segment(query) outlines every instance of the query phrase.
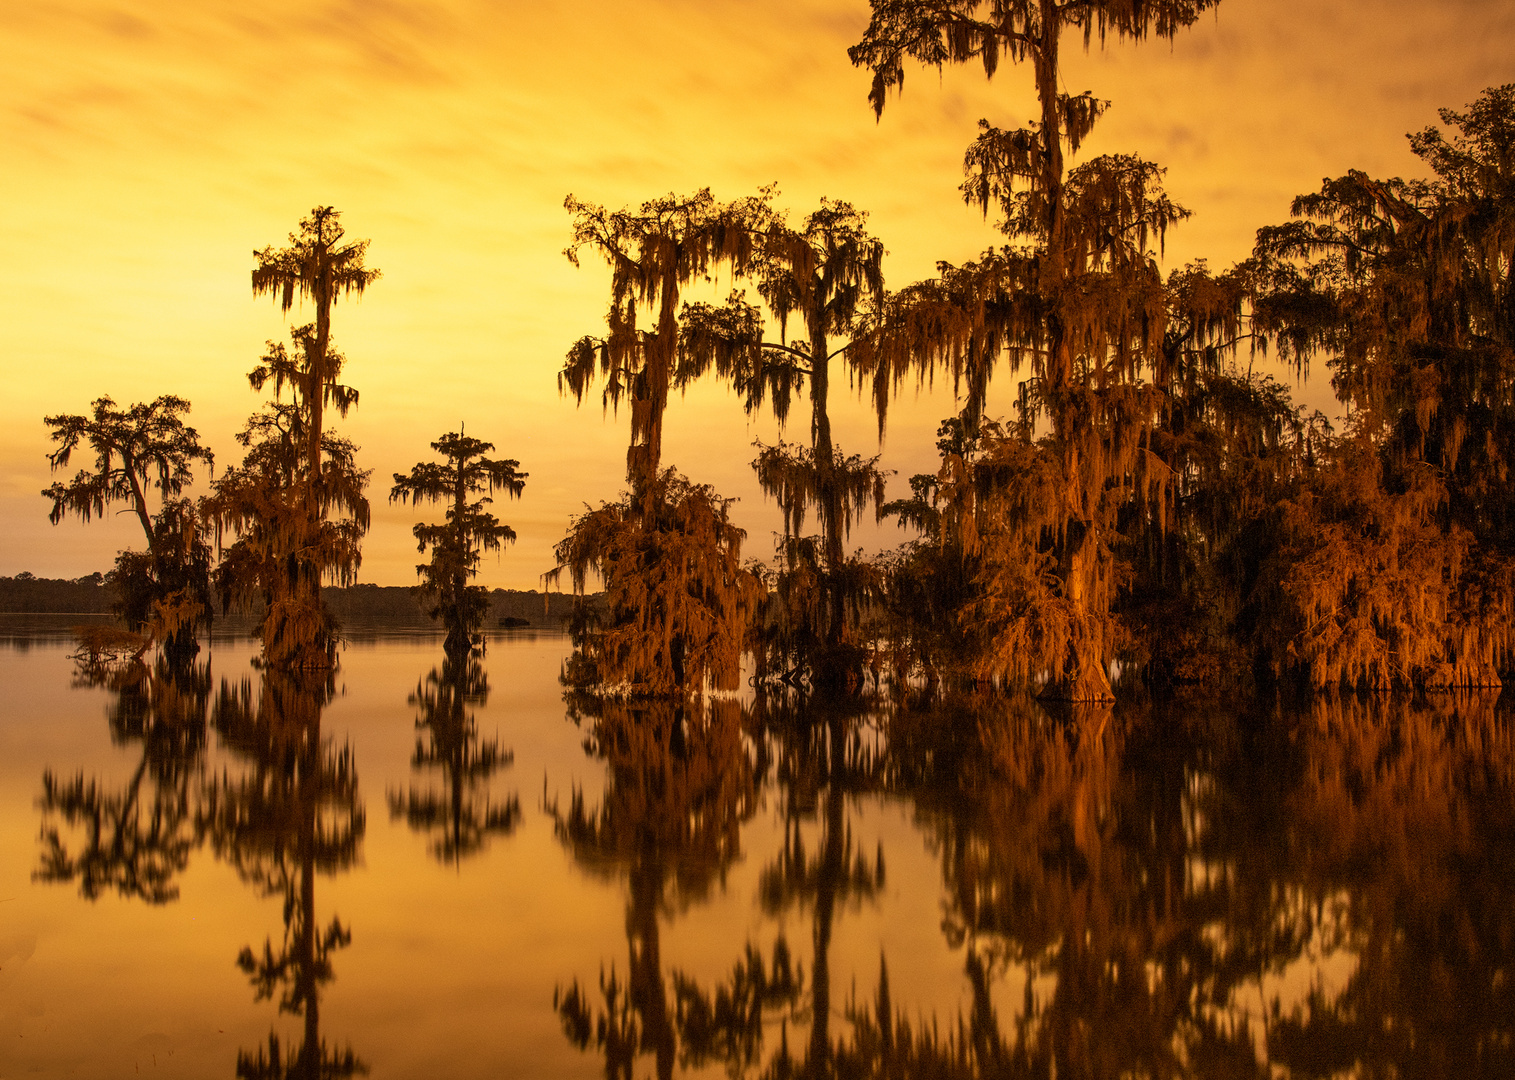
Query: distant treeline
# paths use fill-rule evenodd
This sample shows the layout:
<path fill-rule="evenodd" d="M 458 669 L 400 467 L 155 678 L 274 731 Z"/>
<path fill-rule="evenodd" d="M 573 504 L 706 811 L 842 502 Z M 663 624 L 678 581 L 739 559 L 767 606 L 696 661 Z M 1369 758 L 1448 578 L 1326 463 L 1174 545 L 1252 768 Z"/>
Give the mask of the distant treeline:
<path fill-rule="evenodd" d="M 425 618 L 416 590 L 408 587 L 359 584 L 348 587 L 326 587 L 321 590 L 321 598 L 338 620 L 358 617 L 390 617 Z M 574 598 L 564 593 L 494 589 L 489 592 L 490 606 L 485 627 L 497 626 L 502 619 L 519 619 L 534 627 L 560 626 L 567 623 L 571 616 Z"/>
<path fill-rule="evenodd" d="M 116 596 L 101 574 L 97 573 L 74 580 L 39 578 L 26 571 L 13 577 L 0 577 L 0 613 L 109 613 Z"/>
<path fill-rule="evenodd" d="M 0 577 L 0 613 L 80 613 L 109 614 L 118 598 L 110 582 L 99 572 L 73 580 L 41 578 L 25 572 L 12 577 Z M 349 587 L 323 587 L 321 596 L 333 615 L 340 619 L 377 617 L 426 618 L 414 591 L 411 587 L 360 584 Z M 537 627 L 558 627 L 570 619 L 574 598 L 563 593 L 495 589 L 490 592 L 490 609 L 485 626 L 498 626 L 503 619 L 523 620 L 522 624 Z"/>

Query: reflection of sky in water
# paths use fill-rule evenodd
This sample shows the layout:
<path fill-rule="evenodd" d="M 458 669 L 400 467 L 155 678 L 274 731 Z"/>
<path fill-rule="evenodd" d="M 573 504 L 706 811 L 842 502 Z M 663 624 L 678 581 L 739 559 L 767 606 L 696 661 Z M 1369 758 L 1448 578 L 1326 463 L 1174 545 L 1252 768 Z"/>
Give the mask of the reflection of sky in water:
<path fill-rule="evenodd" d="M 813 758 L 819 742 L 784 747 L 796 728 L 747 734 L 737 745 L 772 755 L 736 844 L 705 888 L 661 887 L 655 935 L 667 1008 L 676 1009 L 675 972 L 708 993 L 729 980 L 748 943 L 766 957 L 782 937 L 805 976 L 799 1005 L 767 1013 L 763 1055 L 777 1049 L 781 1016 L 792 1055 L 806 1053 L 815 934 L 827 896 L 834 896 L 828 952 L 831 1039 L 851 1040 L 850 1010 L 872 1013 L 883 958 L 894 1010 L 918 1030 L 935 1018 L 945 1038 L 975 1007 L 965 961 L 971 949 L 988 964 L 987 1000 L 1008 1047 L 1029 1001 L 1045 1044 L 1089 1024 L 1097 1047 L 1100 1017 L 1152 1017 L 1154 1045 L 1185 1059 L 1195 1023 L 1238 1032 L 1253 1061 L 1311 1061 L 1304 1036 L 1274 1030 L 1281 1021 L 1307 1027 L 1316 1002 L 1348 998 L 1392 1024 L 1416 1023 L 1422 1045 L 1508 1029 L 1508 1017 L 1443 1030 L 1438 1011 L 1481 985 L 1504 1000 L 1512 871 L 1471 844 L 1510 833 L 1505 725 L 1465 709 L 1466 734 L 1435 743 L 1436 717 L 1406 721 L 1396 739 L 1417 749 L 1412 768 L 1381 747 L 1370 709 L 1341 710 L 1251 762 L 1230 721 L 1154 715 L 1114 724 L 1104 746 L 1063 757 L 1043 725 L 988 715 L 990 752 L 969 740 L 931 769 L 902 735 L 912 761 L 890 759 L 886 740 L 868 727 L 863 738 L 886 770 L 833 804 Z M 588 813 L 610 800 L 622 828 L 638 828 L 635 769 L 608 785 L 606 760 L 584 753 L 591 719 L 568 723 L 556 678 L 567 642 L 551 634 L 496 634 L 483 661 L 490 692 L 469 705 L 474 737 L 514 756 L 481 781 L 493 806 L 518 797 L 521 818 L 457 860 L 437 857 L 434 834 L 388 812 L 387 794 L 441 783 L 440 765 L 412 768 L 418 707 L 408 700 L 442 658 L 439 637 L 409 628 L 376 629 L 346 651 L 320 730 L 329 751 L 351 748 L 366 825 L 353 866 L 314 877 L 314 926 L 339 917 L 353 941 L 331 953 L 334 978 L 320 989 L 319 1030 L 332 1052 L 349 1046 L 378 1075 L 593 1075 L 603 1064 L 566 1041 L 553 995 L 576 981 L 597 1008 L 601 973 L 627 978 L 631 867 L 650 865 L 633 842 L 593 870 L 578 864 L 547 811 L 581 796 Z M 71 884 L 39 884 L 39 794 L 44 770 L 124 792 L 143 764 L 142 741 L 110 735 L 108 688 L 72 688 L 64 638 L 33 621 L 26 650 L 15 618 L 0 628 L 0 681 L 8 697 L 0 724 L 0 1074 L 231 1076 L 239 1052 L 265 1047 L 272 1029 L 289 1049 L 301 1042 L 301 1020 L 259 1000 L 235 961 L 242 947 L 282 942 L 281 895 L 260 895 L 205 843 L 172 879 L 179 897 L 157 907 L 107 890 L 92 904 Z M 886 869 L 878 888 L 830 890 L 822 876 L 793 886 L 787 902 L 763 904 L 764 879 L 791 848 L 819 867 L 836 807 L 848 851 Z M 251 677 L 252 643 L 228 635 L 210 653 L 212 684 Z M 245 778 L 250 760 L 210 731 L 200 778 Z M 1468 966 L 1438 975 L 1451 991 L 1406 985 L 1416 966 L 1462 956 Z M 973 918 L 948 879 L 978 864 Z M 1463 927 L 1457 942 L 1426 942 L 1426 927 L 1443 917 Z M 777 776 L 821 777 L 809 794 L 791 798 Z M 1125 1052 L 1106 1047 L 1086 1063 L 1091 1076 Z M 1411 845 L 1387 805 L 1421 825 Z M 1491 758 L 1488 771 L 1465 768 L 1470 746 Z M 1004 756 L 1018 745 L 1035 765 L 1024 770 Z M 1093 999 L 1059 976 L 1073 969 Z M 1162 732 L 1143 742 L 1141 722 Z"/>

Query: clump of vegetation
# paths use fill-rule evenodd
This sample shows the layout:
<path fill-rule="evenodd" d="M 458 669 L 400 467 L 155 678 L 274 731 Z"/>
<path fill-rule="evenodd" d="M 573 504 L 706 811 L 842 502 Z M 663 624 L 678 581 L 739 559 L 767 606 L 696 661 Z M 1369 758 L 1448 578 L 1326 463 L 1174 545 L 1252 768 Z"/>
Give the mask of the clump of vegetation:
<path fill-rule="evenodd" d="M 115 667 L 140 663 L 143 656 L 152 645 L 152 639 L 130 630 L 104 625 L 81 625 L 73 628 L 72 633 L 78 648 L 72 657 L 88 672 L 102 672 Z"/>
<path fill-rule="evenodd" d="M 598 605 L 580 605 L 571 628 L 577 650 L 564 676 L 571 685 L 637 697 L 697 694 L 705 687 L 730 690 L 738 685 L 745 629 L 760 606 L 765 592 L 760 576 L 741 564 L 740 549 L 744 533 L 729 520 L 730 501 L 668 469 L 646 486 L 640 496 L 630 493 L 579 516 L 555 551 L 560 566 L 549 576 L 554 580 L 566 569 L 576 592 L 582 595 L 591 572 L 602 580 L 605 589 Z"/>
<path fill-rule="evenodd" d="M 408 476 L 395 473 L 390 502 L 448 501 L 444 525 L 417 524 L 413 529 L 421 553 L 431 546 L 431 562 L 417 566 L 429 618 L 441 618 L 448 632 L 443 647 L 449 654 L 469 652 L 489 610 L 489 593 L 484 587 L 471 584 L 483 551 L 499 551 L 504 543 L 516 540 L 515 532 L 483 508 L 492 501 L 487 493 L 502 489 L 512 498 L 520 496 L 527 474 L 518 471 L 519 462 L 513 459 L 489 459 L 483 455 L 494 449 L 494 444 L 468 437 L 461 432 L 445 434 L 431 445 L 446 461 L 417 463 Z"/>
<path fill-rule="evenodd" d="M 1411 150 L 1433 169 L 1433 181 L 1377 180 L 1357 171 L 1324 183 L 1320 191 L 1294 200 L 1295 221 L 1258 232 L 1258 316 L 1289 354 L 1326 353 L 1338 394 L 1352 411 L 1353 427 L 1282 509 L 1273 538 L 1273 571 L 1264 579 L 1276 617 L 1257 644 L 1274 671 L 1295 670 L 1315 686 L 1498 686 L 1514 645 L 1509 614 L 1515 602 L 1515 517 L 1509 508 L 1515 500 L 1515 399 L 1509 375 L 1515 362 L 1515 295 L 1510 279 L 1515 237 L 1507 225 L 1515 202 L 1515 83 L 1486 90 L 1465 112 L 1441 111 L 1450 135 L 1431 127 L 1411 138 Z"/>

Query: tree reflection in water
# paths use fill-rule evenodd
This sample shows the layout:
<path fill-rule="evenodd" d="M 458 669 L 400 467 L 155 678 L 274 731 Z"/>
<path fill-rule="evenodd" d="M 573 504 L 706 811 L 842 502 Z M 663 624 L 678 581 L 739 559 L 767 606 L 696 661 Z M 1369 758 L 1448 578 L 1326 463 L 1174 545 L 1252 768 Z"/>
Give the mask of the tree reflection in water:
<path fill-rule="evenodd" d="M 178 899 L 177 878 L 202 840 L 195 813 L 196 785 L 205 754 L 211 679 L 208 663 L 185 662 L 173 666 L 161 656 L 151 668 L 138 661 L 123 666 L 81 665 L 76 674 L 75 687 L 105 687 L 114 694 L 106 710 L 113 744 L 137 747 L 141 757 L 127 782 L 118 790 L 80 771 L 66 781 L 49 770 L 44 773 L 40 800 L 42 853 L 35 880 L 50 882 L 79 882 L 80 894 L 91 901 L 110 891 L 158 905 Z"/>
<path fill-rule="evenodd" d="M 500 805 L 490 799 L 489 782 L 494 773 L 512 763 L 513 755 L 493 740 L 480 743 L 472 707 L 486 703 L 490 688 L 482 663 L 472 654 L 448 654 L 440 672 L 434 668 L 418 685 L 409 702 L 419 710 L 416 721 L 418 735 L 411 764 L 413 769 L 441 768 L 442 792 L 411 787 L 408 792 L 390 792 L 387 797 L 392 819 L 404 818 L 411 829 L 432 835 L 429 851 L 441 862 L 458 864 L 462 858 L 482 851 L 493 835 L 509 835 L 521 821 L 519 799 L 514 795 Z"/>
<path fill-rule="evenodd" d="M 631 1078 L 638 1055 L 652 1054 L 657 1077 L 671 1077 L 676 1060 L 694 1065 L 717 1045 L 729 1041 L 737 1051 L 751 1041 L 744 1018 L 790 996 L 795 976 L 780 945 L 770 967 L 751 949 L 732 977 L 738 996 L 714 1003 L 683 973 L 673 973 L 676 1004 L 671 1008 L 661 961 L 659 917 L 675 907 L 703 900 L 740 854 L 740 828 L 756 810 L 761 748 L 747 737 L 744 708 L 733 700 L 714 700 L 687 704 L 653 700 L 621 701 L 574 696 L 569 715 L 586 728 L 585 750 L 605 762 L 607 777 L 602 801 L 592 807 L 577 790 L 566 808 L 549 805 L 558 836 L 582 867 L 607 876 L 625 875 L 628 883 L 626 923 L 628 958 L 624 983 L 614 964 L 600 978 L 601 1003 L 595 1004 L 577 980 L 554 996 L 568 1039 L 582 1049 L 592 1045 L 604 1056 L 606 1076 Z M 730 1033 L 728 1040 L 713 1029 L 716 1008 Z"/>
<path fill-rule="evenodd" d="M 1229 950 L 1210 930 L 1225 913 L 1228 875 L 1195 872 L 1196 815 L 1187 804 L 1189 767 L 1179 733 L 1097 706 L 1076 706 L 1055 717 L 1028 699 L 987 710 L 960 709 L 950 716 L 899 713 L 891 723 L 890 781 L 913 798 L 941 856 L 945 898 L 944 930 L 953 945 L 963 947 L 971 1006 L 944 1035 L 888 1014 L 881 984 L 879 1008 L 855 1011 L 849 1069 L 875 1075 L 1074 1077 L 1258 1075 L 1248 1017 L 1214 1009 L 1240 980 L 1257 971 L 1256 957 Z M 1019 1011 L 1005 1022 L 996 1008 L 996 986 L 1000 1001 L 1019 999 Z"/>
<path fill-rule="evenodd" d="M 736 758 L 672 712 L 622 706 L 596 716 L 589 744 L 608 764 L 608 794 L 593 813 L 579 800 L 557 819 L 560 833 L 582 863 L 628 873 L 629 980 L 602 977 L 603 1005 L 593 1005 L 576 982 L 557 1002 L 571 1040 L 604 1053 L 608 1076 L 630 1076 L 638 1053 L 654 1053 L 659 1077 L 720 1061 L 732 1075 L 874 1077 L 1036 1077 L 1515 1076 L 1515 905 L 1515 731 L 1489 700 L 1447 696 L 1412 702 L 1387 698 L 1322 699 L 1240 715 L 1220 705 L 1084 707 L 1053 714 L 1029 700 L 857 718 L 801 702 L 765 702 L 751 750 Z M 829 948 L 837 911 L 877 895 L 885 868 L 856 844 L 848 800 L 872 792 L 907 798 L 941 863 L 947 944 L 962 951 L 968 1003 L 956 1017 L 930 1016 L 894 1000 L 885 959 L 872 993 L 832 1005 Z M 728 980 L 708 991 L 674 971 L 672 1005 L 657 957 L 658 911 L 678 874 L 707 883 L 730 859 L 736 836 L 696 822 L 740 822 L 749 784 L 726 785 L 720 761 L 751 761 L 751 776 L 779 784 L 784 827 L 782 852 L 760 875 L 759 900 L 772 918 L 797 904 L 811 911 L 814 949 L 809 983 L 781 938 L 770 962 L 749 943 Z M 789 1026 L 809 1024 L 807 1036 L 791 1052 Z M 728 805 L 724 815 L 690 808 Z"/>
<path fill-rule="evenodd" d="M 786 1039 L 766 1068 L 769 1076 L 831 1076 L 837 1047 L 832 1034 L 830 947 L 838 909 L 876 899 L 885 882 L 885 862 L 881 844 L 870 858 L 857 843 L 846 814 L 848 799 L 879 790 L 884 771 L 877 731 L 854 707 L 797 696 L 765 695 L 759 706 L 764 730 L 775 747 L 776 779 L 782 789 L 784 840 L 780 855 L 761 872 L 759 890 L 764 912 L 777 917 L 792 907 L 809 907 L 812 917 L 812 966 L 807 1010 L 810 1028 L 803 1058 L 793 1061 Z M 807 847 L 803 825 L 818 820 L 820 836 L 813 849 Z"/>
<path fill-rule="evenodd" d="M 1327 699 L 1244 718 L 1228 710 L 1124 710 L 1116 716 L 1049 717 L 1034 706 L 950 718 L 903 713 L 891 725 L 891 782 L 910 792 L 941 850 L 949 937 L 964 944 L 973 1006 L 940 1036 L 882 1008 L 854 1009 L 847 1075 L 976 1077 L 1265 1076 L 1512 1076 L 1511 962 L 1515 959 L 1515 832 L 1511 726 L 1484 701 L 1448 696 L 1414 703 L 1388 698 Z M 1319 976 L 1318 964 L 1348 960 L 1341 986 Z M 1002 1021 L 992 996 L 995 986 L 1020 1008 Z"/>
<path fill-rule="evenodd" d="M 688 706 L 651 702 L 579 702 L 577 719 L 591 721 L 586 747 L 607 762 L 607 794 L 593 812 L 577 794 L 567 812 L 555 811 L 559 834 L 583 866 L 628 874 L 628 979 L 623 986 L 613 966 L 600 983 L 603 1006 L 593 1006 L 577 980 L 555 1000 L 570 1041 L 584 1049 L 592 1043 L 605 1057 L 607 1076 L 631 1077 L 638 1053 L 653 1053 L 657 1077 L 721 1062 L 733 1076 L 758 1068 L 766 1076 L 830 1076 L 834 1062 L 830 962 L 832 927 L 839 909 L 875 897 L 885 881 L 882 851 L 862 853 L 847 819 L 848 798 L 876 788 L 883 771 L 878 746 L 854 709 L 821 707 L 798 698 L 764 697 L 753 718 L 735 701 L 714 701 Z M 739 829 L 750 815 L 770 765 L 783 789 L 783 846 L 775 860 L 761 871 L 759 888 L 764 912 L 776 919 L 792 908 L 808 908 L 813 920 L 810 983 L 780 933 L 768 957 L 750 941 L 725 980 L 707 990 L 685 972 L 672 971 L 673 1011 L 659 959 L 659 913 L 672 898 L 684 904 L 701 900 L 738 854 Z M 789 1024 L 810 1026 L 799 1058 L 790 1053 Z M 776 1046 L 766 1038 L 777 1027 Z"/>
<path fill-rule="evenodd" d="M 218 854 L 234 866 L 240 877 L 263 895 L 282 898 L 284 926 L 281 942 L 266 940 L 260 954 L 247 946 L 236 959 L 261 1000 L 278 997 L 279 1010 L 304 1018 L 300 1044 L 285 1051 L 277 1032 L 271 1032 L 266 1047 L 238 1053 L 237 1076 L 257 1080 L 285 1077 L 312 1080 L 366 1073 L 367 1069 L 350 1048 L 329 1048 L 320 1032 L 319 1009 L 322 987 L 333 978 L 332 953 L 350 943 L 351 931 L 334 916 L 324 928 L 317 923 L 315 894 L 316 874 L 333 875 L 350 869 L 357 861 L 366 823 L 351 748 L 335 749 L 321 731 L 321 713 L 333 693 L 330 673 L 265 672 L 256 700 L 249 680 L 234 688 L 223 682 L 212 721 L 224 745 L 247 765 L 239 775 L 225 772 L 206 786 L 203 824 Z"/>
<path fill-rule="evenodd" d="M 1276 917 L 1283 924 L 1306 922 L 1313 915 L 1357 956 L 1357 967 L 1340 989 L 1313 989 L 1302 1007 L 1270 1021 L 1269 1044 L 1275 1058 L 1301 1074 L 1317 1075 L 1355 1063 L 1366 1076 L 1515 1076 L 1515 771 L 1515 728 L 1490 697 L 1446 694 L 1407 709 L 1381 696 L 1328 702 L 1297 725 L 1307 767 L 1289 807 L 1292 828 L 1288 867 L 1291 880 Z"/>
<path fill-rule="evenodd" d="M 573 703 L 590 751 L 607 770 L 603 797 L 549 807 L 560 840 L 583 867 L 626 882 L 627 960 L 607 965 L 597 993 L 575 981 L 558 989 L 557 1011 L 573 1043 L 599 1053 L 610 1077 L 724 1065 L 733 1075 L 874 1077 L 1515 1076 L 1515 735 L 1508 714 L 1482 698 L 1442 695 L 1411 702 L 1391 697 L 1320 699 L 1237 712 L 1230 705 L 1136 705 L 1053 714 L 1028 699 L 859 715 L 775 697 L 758 704 Z M 333 1077 L 363 1071 L 356 1054 L 324 1043 L 318 1009 L 349 927 L 317 916 L 315 879 L 354 867 L 365 826 L 353 755 L 321 732 L 330 681 L 308 685 L 274 674 L 214 693 L 208 666 L 159 664 L 79 673 L 79 685 L 108 687 L 110 736 L 133 754 L 123 781 L 50 770 L 42 778 L 39 880 L 71 884 L 90 900 L 115 893 L 157 905 L 174 901 L 184 869 L 205 841 L 261 894 L 283 900 L 283 935 L 237 957 L 256 994 L 303 1020 L 303 1032 L 241 1053 L 241 1077 Z M 833 1000 L 833 933 L 846 906 L 874 901 L 885 881 L 883 859 L 857 841 L 859 804 L 878 795 L 907 802 L 940 865 L 946 945 L 961 950 L 967 1004 L 949 1017 L 890 986 L 891 956 L 873 988 Z M 779 854 L 759 873 L 757 901 L 771 921 L 798 910 L 810 916 L 812 959 L 777 935 L 737 948 L 726 977 L 711 986 L 661 964 L 661 935 L 678 909 L 706 901 L 740 854 L 741 837 L 770 781 L 783 830 Z M 425 679 L 416 697 L 423 752 L 446 778 L 445 826 L 433 849 L 459 860 L 492 819 L 477 764 L 505 754 L 479 746 L 468 708 L 483 697 L 483 674 L 463 667 Z M 225 769 L 207 764 L 211 727 L 229 756 Z"/>

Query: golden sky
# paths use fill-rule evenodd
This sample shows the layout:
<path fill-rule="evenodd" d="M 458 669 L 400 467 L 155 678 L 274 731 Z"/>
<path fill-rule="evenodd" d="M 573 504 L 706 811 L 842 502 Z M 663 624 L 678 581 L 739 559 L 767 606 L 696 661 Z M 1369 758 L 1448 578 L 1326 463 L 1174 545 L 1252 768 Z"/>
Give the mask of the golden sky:
<path fill-rule="evenodd" d="M 564 195 L 615 206 L 709 185 L 718 198 L 736 198 L 774 181 L 797 216 L 828 195 L 869 210 L 893 287 L 930 275 L 937 259 L 966 260 L 996 237 L 956 195 L 962 155 L 981 116 L 1012 127 L 1034 115 L 1029 74 L 1008 66 L 989 84 L 978 70 L 915 71 L 877 124 L 865 100 L 869 77 L 845 58 L 868 20 L 866 0 L 642 0 L 630 3 L 470 0 L 28 0 L 0 5 L 0 364 L 0 574 L 71 576 L 108 569 L 118 548 L 142 541 L 130 522 L 48 524 L 45 414 L 83 411 L 102 393 L 123 404 L 174 392 L 194 402 L 193 421 L 224 464 L 241 458 L 232 436 L 259 401 L 244 376 L 288 322 L 249 289 L 253 249 L 282 242 L 311 206 L 334 204 L 384 275 L 361 301 L 338 304 L 333 329 L 362 402 L 341 430 L 361 446 L 375 508 L 361 579 L 382 584 L 413 583 L 415 511 L 385 503 L 391 475 L 430 455 L 428 442 L 461 423 L 531 473 L 523 499 L 497 508 L 520 541 L 480 577 L 489 586 L 535 588 L 570 515 L 621 489 L 627 421 L 559 397 L 554 376 L 571 341 L 602 329 L 609 272 L 589 259 L 576 271 L 561 255 L 569 234 Z M 1168 238 L 1169 263 L 1204 257 L 1221 267 L 1247 255 L 1256 227 L 1285 219 L 1290 198 L 1351 167 L 1386 176 L 1417 171 L 1403 138 L 1493 84 L 1515 81 L 1515 6 L 1503 0 L 1228 0 L 1176 40 L 1069 56 L 1064 81 L 1114 102 L 1087 152 L 1131 151 L 1168 166 L 1168 191 L 1196 215 Z M 746 421 L 732 396 L 711 384 L 669 409 L 663 460 L 735 497 L 751 555 L 767 555 L 780 520 L 751 480 L 752 438 L 774 439 L 773 424 Z M 892 416 L 882 463 L 904 477 L 930 467 L 936 420 L 954 410 L 941 390 Z M 835 424 L 844 449 L 868 453 L 878 444 L 868 408 L 847 402 Z M 903 538 L 892 527 L 853 536 L 871 547 Z M 1320 371 L 1300 396 L 1330 402 Z"/>

